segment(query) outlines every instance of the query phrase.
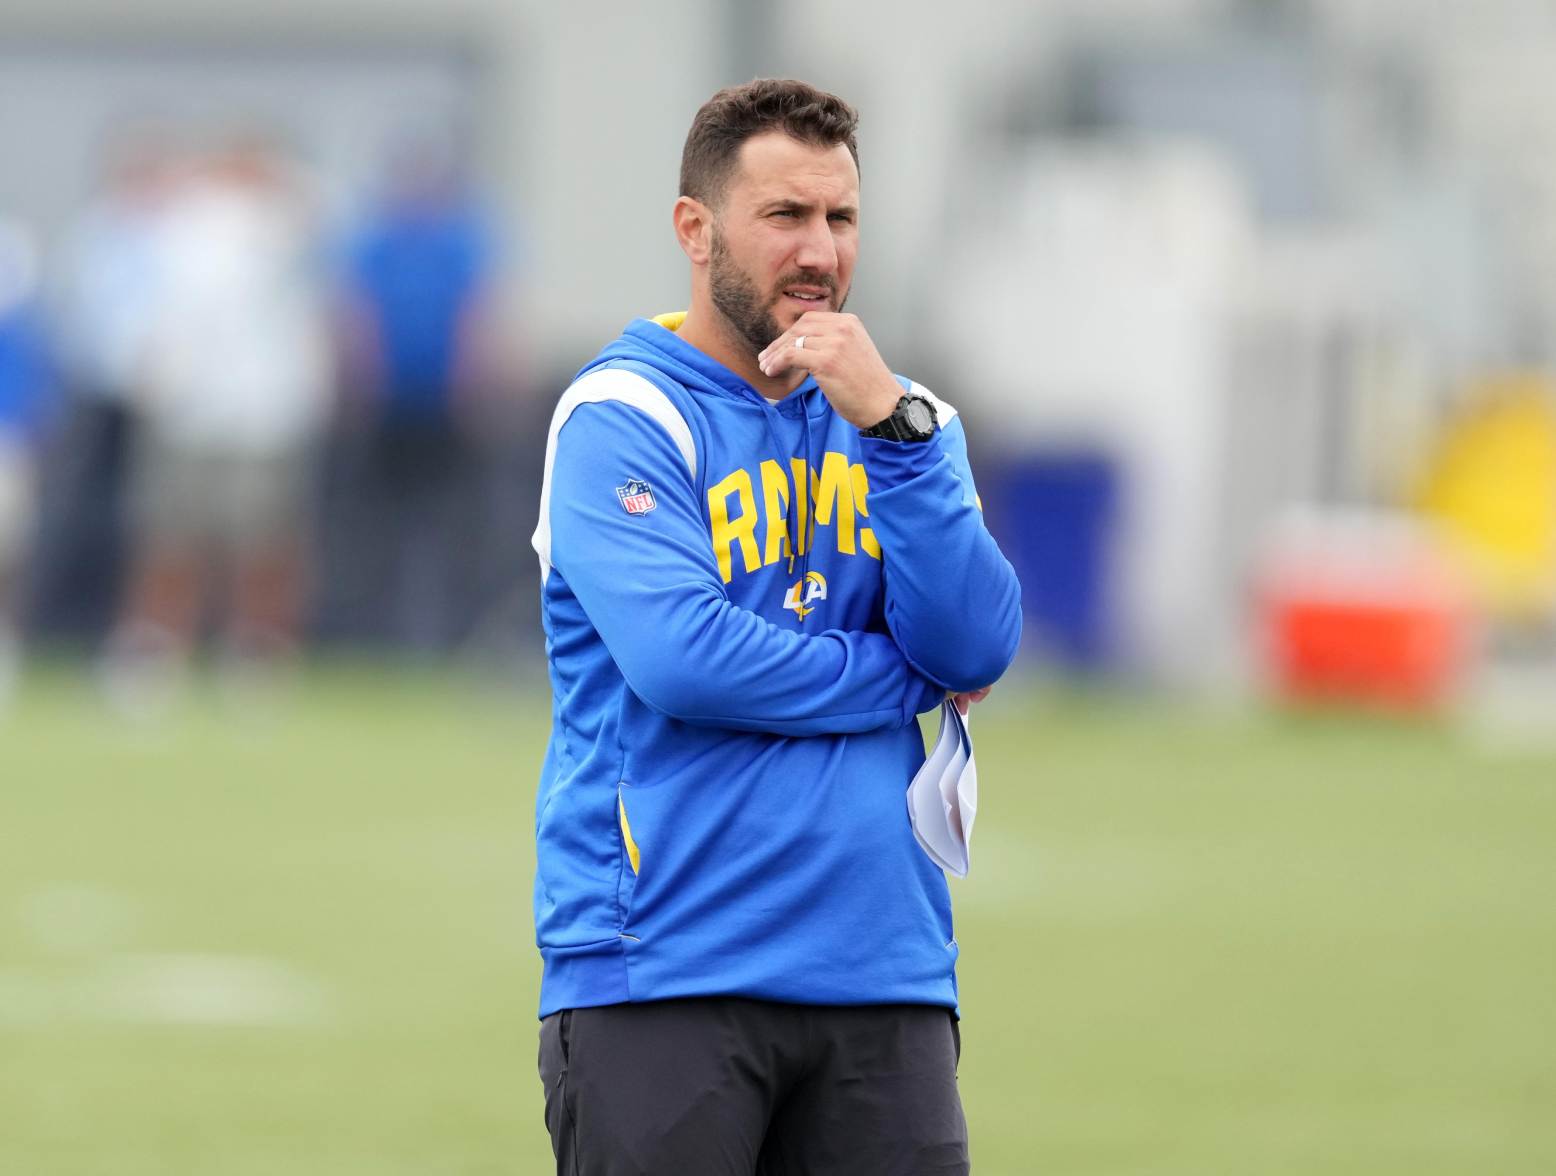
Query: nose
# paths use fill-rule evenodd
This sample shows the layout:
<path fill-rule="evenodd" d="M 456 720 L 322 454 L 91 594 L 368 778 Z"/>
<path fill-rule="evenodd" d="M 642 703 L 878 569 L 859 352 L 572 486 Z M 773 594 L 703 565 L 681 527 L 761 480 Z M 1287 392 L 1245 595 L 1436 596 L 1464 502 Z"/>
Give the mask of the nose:
<path fill-rule="evenodd" d="M 838 253 L 830 222 L 822 215 L 810 220 L 806 226 L 804 236 L 796 253 L 795 260 L 798 267 L 807 271 L 830 274 L 836 272 L 838 265 Z"/>

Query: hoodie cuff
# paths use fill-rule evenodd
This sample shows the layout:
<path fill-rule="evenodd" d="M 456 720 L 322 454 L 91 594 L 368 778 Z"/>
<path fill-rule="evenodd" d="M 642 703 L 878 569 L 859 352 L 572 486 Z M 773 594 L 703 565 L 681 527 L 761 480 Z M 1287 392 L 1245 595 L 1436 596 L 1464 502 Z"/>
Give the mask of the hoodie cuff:
<path fill-rule="evenodd" d="M 861 453 L 872 492 L 891 489 L 911 481 L 934 467 L 944 455 L 942 442 L 943 432 L 937 427 L 934 433 L 926 442 L 900 442 L 879 438 L 860 437 Z"/>
<path fill-rule="evenodd" d="M 904 707 L 903 726 L 912 725 L 918 715 L 938 708 L 946 697 L 947 689 L 910 667 L 909 673 L 910 681 Z"/>

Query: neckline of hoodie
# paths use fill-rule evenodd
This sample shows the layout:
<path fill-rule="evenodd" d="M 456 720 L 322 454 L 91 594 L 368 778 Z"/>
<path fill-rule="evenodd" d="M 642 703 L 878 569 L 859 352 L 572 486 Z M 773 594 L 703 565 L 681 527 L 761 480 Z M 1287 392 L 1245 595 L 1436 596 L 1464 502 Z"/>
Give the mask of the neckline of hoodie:
<path fill-rule="evenodd" d="M 710 386 L 738 403 L 763 412 L 769 405 L 782 416 L 798 420 L 802 416 L 801 405 L 812 406 L 804 414 L 814 421 L 825 414 L 825 406 L 818 394 L 820 390 L 813 377 L 808 376 L 801 384 L 780 400 L 774 401 L 764 396 L 740 376 L 699 349 L 681 340 L 675 332 L 650 319 L 638 318 L 629 324 L 625 333 L 643 345 L 651 347 L 679 366 L 689 369 L 699 377 L 701 386 Z"/>

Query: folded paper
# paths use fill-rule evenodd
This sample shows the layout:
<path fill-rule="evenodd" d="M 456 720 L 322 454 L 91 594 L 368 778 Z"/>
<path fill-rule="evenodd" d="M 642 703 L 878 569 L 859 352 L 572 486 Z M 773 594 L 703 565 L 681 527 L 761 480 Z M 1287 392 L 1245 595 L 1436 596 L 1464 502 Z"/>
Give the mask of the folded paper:
<path fill-rule="evenodd" d="M 977 775 L 968 723 L 950 698 L 942 704 L 939 735 L 924 764 L 910 784 L 906 794 L 911 826 L 919 845 L 937 865 L 961 878 L 967 874 L 970 864 L 970 842 L 977 805 Z"/>

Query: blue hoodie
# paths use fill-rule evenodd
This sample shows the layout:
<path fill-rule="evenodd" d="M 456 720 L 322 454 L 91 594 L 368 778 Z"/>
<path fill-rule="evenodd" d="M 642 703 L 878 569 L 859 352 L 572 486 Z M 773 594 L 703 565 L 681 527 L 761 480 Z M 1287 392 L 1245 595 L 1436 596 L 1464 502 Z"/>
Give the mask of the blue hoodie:
<path fill-rule="evenodd" d="M 954 938 L 947 882 L 913 837 L 903 793 L 925 756 L 915 717 L 954 692 L 992 684 L 1012 660 L 1020 635 L 1019 585 L 983 524 L 955 410 L 936 400 L 939 430 L 922 445 L 867 439 L 835 413 L 812 378 L 774 406 L 740 377 L 673 334 L 682 316 L 635 321 L 575 378 L 552 418 L 535 546 L 541 560 L 543 613 L 553 693 L 553 724 L 537 799 L 536 929 L 544 964 L 540 1016 L 562 1009 L 693 996 L 732 995 L 810 1004 L 916 1003 L 956 1007 Z"/>

